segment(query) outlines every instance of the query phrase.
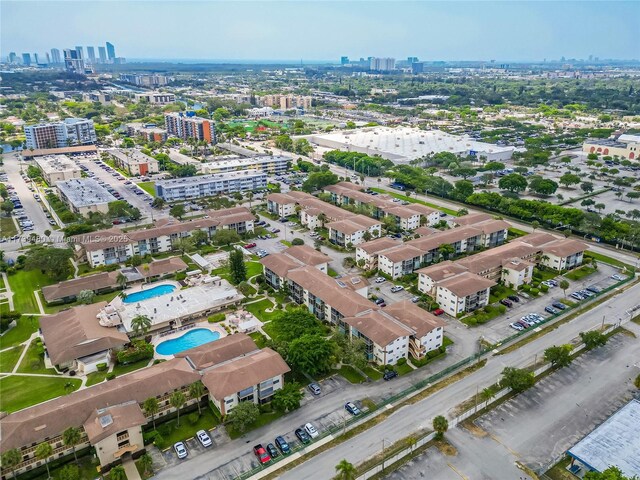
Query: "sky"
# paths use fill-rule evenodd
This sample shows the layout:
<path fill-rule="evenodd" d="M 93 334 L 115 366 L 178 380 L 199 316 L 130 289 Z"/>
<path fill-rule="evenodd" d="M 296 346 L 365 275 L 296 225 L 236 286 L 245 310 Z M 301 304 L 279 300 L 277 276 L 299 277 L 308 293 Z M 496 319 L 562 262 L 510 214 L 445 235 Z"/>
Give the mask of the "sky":
<path fill-rule="evenodd" d="M 0 0 L 0 54 L 4 58 L 10 51 L 37 53 L 83 45 L 103 45 L 108 40 L 116 46 L 116 55 L 131 59 L 282 60 L 328 60 L 337 62 L 343 54 L 353 59 L 370 56 L 402 58 L 416 56 L 425 61 L 450 60 L 538 61 L 565 58 L 587 58 L 591 55 L 602 58 L 640 59 L 640 37 L 638 33 L 640 2 L 594 1 L 454 1 L 439 2 L 421 1 L 246 1 L 106 0 L 62 1 Z"/>

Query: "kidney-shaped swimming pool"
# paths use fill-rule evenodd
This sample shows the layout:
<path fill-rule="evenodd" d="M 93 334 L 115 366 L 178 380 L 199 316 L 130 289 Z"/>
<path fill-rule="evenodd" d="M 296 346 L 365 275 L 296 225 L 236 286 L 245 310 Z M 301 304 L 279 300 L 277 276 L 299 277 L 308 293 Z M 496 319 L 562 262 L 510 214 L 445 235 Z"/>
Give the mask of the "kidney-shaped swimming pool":
<path fill-rule="evenodd" d="M 204 344 L 213 341 L 218 340 L 220 336 L 219 332 L 214 332 L 204 328 L 199 328 L 188 331 L 179 337 L 174 339 L 164 341 L 156 346 L 156 352 L 162 355 L 172 355 Z"/>

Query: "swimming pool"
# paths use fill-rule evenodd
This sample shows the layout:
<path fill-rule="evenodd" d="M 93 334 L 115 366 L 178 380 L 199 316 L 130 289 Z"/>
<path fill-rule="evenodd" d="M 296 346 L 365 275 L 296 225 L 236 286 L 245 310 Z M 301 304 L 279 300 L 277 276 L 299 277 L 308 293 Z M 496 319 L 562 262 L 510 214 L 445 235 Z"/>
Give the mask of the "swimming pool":
<path fill-rule="evenodd" d="M 136 292 L 129 294 L 124 298 L 123 303 L 134 303 L 152 298 L 174 292 L 178 288 L 174 285 L 168 284 L 163 284 L 147 289 Z"/>
<path fill-rule="evenodd" d="M 202 328 L 191 330 L 179 337 L 174 339 L 164 341 L 156 346 L 156 352 L 162 355 L 173 355 L 182 351 L 199 346 L 212 341 L 218 340 L 221 333 Z"/>

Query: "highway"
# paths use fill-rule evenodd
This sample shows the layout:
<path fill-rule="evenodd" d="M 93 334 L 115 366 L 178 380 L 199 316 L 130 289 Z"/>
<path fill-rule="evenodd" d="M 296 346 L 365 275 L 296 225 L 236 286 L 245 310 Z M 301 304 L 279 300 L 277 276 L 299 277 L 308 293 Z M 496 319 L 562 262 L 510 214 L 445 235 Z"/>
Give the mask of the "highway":
<path fill-rule="evenodd" d="M 390 444 L 420 429 L 430 428 L 432 418 L 440 414 L 446 415 L 459 403 L 475 394 L 477 388 L 483 388 L 499 380 L 501 371 L 508 366 L 522 367 L 529 364 L 549 346 L 567 343 L 581 332 L 601 325 L 604 316 L 606 323 L 626 322 L 629 317 L 621 318 L 626 310 L 639 303 L 640 285 L 635 285 L 623 294 L 619 294 L 595 307 L 590 311 L 561 326 L 556 330 L 533 341 L 517 350 L 505 355 L 489 357 L 486 366 L 455 383 L 414 404 L 402 408 L 376 426 L 345 442 L 310 459 L 301 465 L 281 475 L 282 479 L 324 479 L 333 478 L 335 465 L 344 458 L 354 464 L 360 463 L 380 450 L 382 437 Z M 214 450 L 162 470 L 155 478 L 162 479 L 185 478 L 234 478 L 228 466 L 234 464 L 234 471 L 240 465 L 245 465 L 244 471 L 254 464 L 250 450 L 254 442 L 267 441 L 279 434 L 290 432 L 307 421 L 335 417 L 335 413 L 348 400 L 377 397 L 404 389 L 409 383 L 419 381 L 429 373 L 419 370 L 411 374 L 393 381 L 354 386 L 339 389 L 308 404 L 265 427 L 249 433 L 245 437 L 216 446 Z"/>

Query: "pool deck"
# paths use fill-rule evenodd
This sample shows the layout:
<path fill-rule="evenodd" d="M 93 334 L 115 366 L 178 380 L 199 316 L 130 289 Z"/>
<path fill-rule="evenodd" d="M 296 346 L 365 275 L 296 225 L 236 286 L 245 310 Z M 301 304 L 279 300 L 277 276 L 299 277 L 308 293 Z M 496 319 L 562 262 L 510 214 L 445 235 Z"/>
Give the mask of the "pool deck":
<path fill-rule="evenodd" d="M 162 335 L 154 335 L 151 342 L 154 347 L 154 359 L 161 359 L 168 360 L 175 357 L 172 355 L 165 355 L 159 354 L 156 350 L 157 345 L 165 341 L 175 339 L 180 337 L 186 333 L 195 329 L 205 329 L 219 333 L 220 337 L 218 338 L 223 338 L 228 335 L 223 328 L 217 324 L 211 324 L 207 321 L 199 322 L 200 323 L 191 324 L 187 327 L 182 327 L 183 329 L 170 332 L 166 332 Z"/>

